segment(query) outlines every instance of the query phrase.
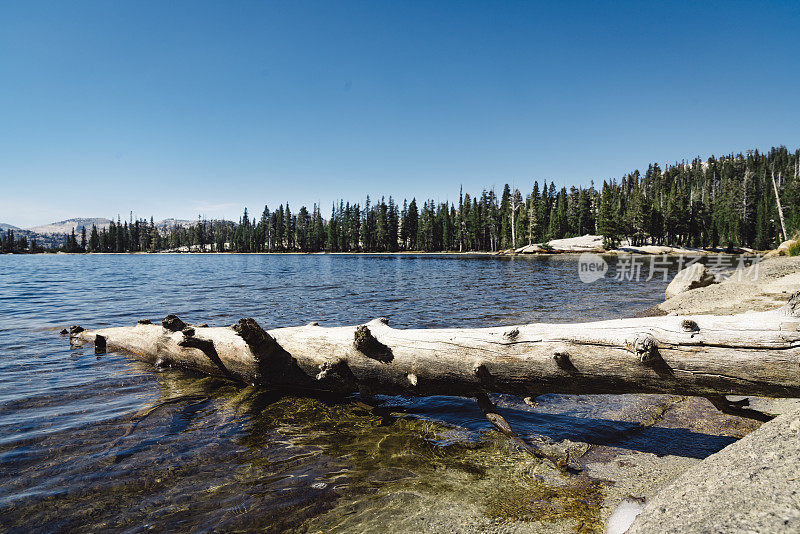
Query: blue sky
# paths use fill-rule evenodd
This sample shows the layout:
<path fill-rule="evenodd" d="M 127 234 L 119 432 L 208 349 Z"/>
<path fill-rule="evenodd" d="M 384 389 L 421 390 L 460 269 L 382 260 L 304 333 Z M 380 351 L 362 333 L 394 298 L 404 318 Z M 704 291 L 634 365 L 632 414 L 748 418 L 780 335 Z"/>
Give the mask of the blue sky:
<path fill-rule="evenodd" d="M 0 2 L 0 221 L 24 227 L 76 216 L 135 216 L 237 218 L 245 205 L 253 212 L 288 201 L 294 209 L 320 201 L 326 216 L 334 199 L 361 201 L 367 194 L 455 200 L 461 185 L 470 193 L 512 182 L 527 192 L 534 178 L 569 185 L 603 181 L 648 164 L 777 145 L 800 147 L 800 2 L 655 3 L 651 2 L 222 2 L 30 2 Z"/>

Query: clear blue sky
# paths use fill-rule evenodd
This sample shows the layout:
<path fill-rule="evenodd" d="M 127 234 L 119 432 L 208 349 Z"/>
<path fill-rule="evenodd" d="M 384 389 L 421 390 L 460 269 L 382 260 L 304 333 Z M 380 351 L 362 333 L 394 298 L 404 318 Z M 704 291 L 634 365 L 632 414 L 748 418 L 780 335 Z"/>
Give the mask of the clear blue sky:
<path fill-rule="evenodd" d="M 361 201 L 366 194 L 456 200 L 460 184 L 470 193 L 512 182 L 527 192 L 534 178 L 575 185 L 611 178 L 648 164 L 777 145 L 800 147 L 800 2 L 573 2 L 273 2 L 9 1 L 0 3 L 0 219 L 23 227 L 76 216 L 136 216 L 238 218 L 244 205 L 255 213 L 288 200 L 294 209 L 320 201 L 326 216 L 334 199 Z"/>

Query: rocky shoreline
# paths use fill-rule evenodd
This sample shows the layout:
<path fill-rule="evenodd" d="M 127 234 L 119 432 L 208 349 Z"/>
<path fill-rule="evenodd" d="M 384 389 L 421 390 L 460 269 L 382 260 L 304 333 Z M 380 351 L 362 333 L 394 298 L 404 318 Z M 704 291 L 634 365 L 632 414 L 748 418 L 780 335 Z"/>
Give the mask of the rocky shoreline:
<path fill-rule="evenodd" d="M 628 531 L 630 534 L 708 532 L 743 533 L 787 533 L 800 531 L 800 467 L 797 461 L 800 450 L 800 406 L 796 406 L 784 414 L 765 424 L 757 430 L 702 461 L 659 492 L 645 507 Z"/>
<path fill-rule="evenodd" d="M 732 276 L 721 282 L 682 292 L 655 307 L 663 313 L 679 315 L 692 314 L 705 314 L 726 315 L 751 311 L 763 311 L 779 307 L 785 303 L 792 293 L 800 289 L 800 256 L 789 257 L 782 256 L 767 258 L 755 265 L 749 267 L 742 272 L 740 276 Z"/>
<path fill-rule="evenodd" d="M 535 532 L 591 532 L 601 528 L 609 533 L 696 532 L 800 532 L 800 464 L 796 460 L 800 452 L 800 399 L 750 398 L 750 407 L 779 417 L 763 425 L 756 421 L 720 413 L 704 398 L 669 395 L 630 395 L 626 406 L 617 413 L 608 410 L 603 399 L 593 398 L 598 404 L 598 416 L 606 419 L 636 421 L 640 426 L 600 443 L 559 443 L 566 449 L 573 447 L 573 464 L 587 477 L 602 484 L 603 496 L 599 517 L 600 527 L 560 524 L 539 525 Z M 763 311 L 780 307 L 800 288 L 800 257 L 770 257 L 745 272 L 747 276 L 730 278 L 707 286 L 684 291 L 647 311 L 644 315 L 719 315 Z M 557 476 L 550 476 L 547 483 L 558 484 Z M 650 440 L 658 441 L 651 449 L 645 444 Z M 536 411 L 546 409 L 544 402 Z"/>
<path fill-rule="evenodd" d="M 748 532 L 797 532 L 800 528 L 800 465 L 796 461 L 800 447 L 800 399 L 750 398 L 752 408 L 772 414 L 784 414 L 768 423 L 721 413 L 705 398 L 674 395 L 613 395 L 573 396 L 573 409 L 565 411 L 546 394 L 530 407 L 516 397 L 502 396 L 496 403 L 509 418 L 573 417 L 577 406 L 583 420 L 593 420 L 597 426 L 591 434 L 579 434 L 555 441 L 539 435 L 521 435 L 526 441 L 551 454 L 566 456 L 572 475 L 565 476 L 544 462 L 521 473 L 522 493 L 507 496 L 519 509 L 507 504 L 499 516 L 487 515 L 487 509 L 465 507 L 463 502 L 440 495 L 437 508 L 417 513 L 412 524 L 398 531 L 521 533 L 559 533 Z M 732 279 L 683 292 L 650 310 L 650 314 L 729 314 L 777 308 L 799 289 L 800 257 L 765 258 L 755 279 Z"/>
<path fill-rule="evenodd" d="M 546 395 L 528 404 L 518 397 L 501 395 L 494 399 L 513 425 L 514 418 L 537 430 L 536 418 L 558 423 L 567 430 L 551 437 L 535 434 L 521 434 L 525 441 L 568 461 L 569 476 L 513 446 L 513 442 L 501 438 L 481 450 L 474 443 L 463 444 L 466 451 L 476 450 L 474 459 L 489 451 L 498 455 L 487 458 L 478 475 L 455 482 L 445 491 L 434 491 L 415 480 L 400 484 L 384 498 L 408 515 L 401 523 L 394 523 L 395 532 L 545 532 L 549 534 L 575 532 L 624 531 L 643 508 L 630 532 L 753 532 L 797 532 L 797 482 L 800 472 L 795 464 L 800 426 L 800 404 L 793 400 L 752 399 L 753 408 L 782 416 L 769 424 L 720 413 L 706 398 L 653 394 L 647 395 L 572 395 L 568 404 Z M 767 258 L 741 276 L 681 292 L 650 310 L 658 314 L 729 314 L 778 308 L 800 287 L 800 257 Z M 344 505 L 327 516 L 346 519 L 351 512 Z M 705 499 L 693 490 L 701 480 L 708 482 L 703 491 L 712 497 Z M 353 531 L 364 531 L 363 517 L 354 516 Z M 590 431 L 577 429 L 576 418 Z"/>
<path fill-rule="evenodd" d="M 707 249 L 679 246 L 657 245 L 635 245 L 627 241 L 622 242 L 614 248 L 606 248 L 603 236 L 587 234 L 582 236 L 551 240 L 544 243 L 538 243 L 502 251 L 496 254 L 513 255 L 560 254 L 588 253 L 605 254 L 669 255 L 691 255 L 695 256 L 722 253 L 754 253 L 753 249 L 740 248 L 735 250 L 719 249 Z"/>
<path fill-rule="evenodd" d="M 649 501 L 628 531 L 632 533 L 662 532 L 800 532 L 800 464 L 796 461 L 800 453 L 800 399 L 752 399 L 752 406 L 766 412 L 781 415 L 734 443 L 694 465 L 655 494 Z M 678 294 L 655 308 L 665 314 L 729 314 L 772 309 L 785 303 L 794 291 L 800 290 L 800 257 L 772 257 L 745 271 L 745 275 Z"/>

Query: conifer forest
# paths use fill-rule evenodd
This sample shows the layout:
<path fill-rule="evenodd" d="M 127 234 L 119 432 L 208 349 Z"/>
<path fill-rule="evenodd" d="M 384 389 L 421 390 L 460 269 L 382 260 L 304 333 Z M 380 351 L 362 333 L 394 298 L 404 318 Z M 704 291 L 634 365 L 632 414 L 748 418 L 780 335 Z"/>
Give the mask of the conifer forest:
<path fill-rule="evenodd" d="M 422 196 L 399 202 L 390 196 L 366 196 L 364 202 L 340 201 L 324 209 L 316 204 L 294 210 L 288 203 L 264 207 L 259 215 L 245 209 L 238 222 L 200 219 L 195 223 L 165 230 L 155 227 L 153 220 L 113 221 L 108 228 L 85 230 L 67 237 L 61 250 L 69 252 L 138 252 L 172 250 L 188 247 L 192 250 L 246 252 L 299 252 L 500 251 L 561 238 L 592 234 L 603 235 L 607 247 L 613 247 L 625 240 L 636 246 L 648 244 L 699 247 L 744 247 L 760 250 L 772 248 L 800 230 L 800 149 L 790 153 L 784 146 L 762 153 L 757 151 L 666 165 L 650 164 L 644 172 L 633 171 L 620 178 L 578 187 L 557 187 L 553 181 L 531 179 L 527 186 L 513 190 L 507 183 L 500 193 L 488 189 L 472 195 L 459 190 L 454 201 L 435 202 Z M 10 229 L 0 240 L 2 252 L 40 252 L 42 248 L 24 238 L 16 239 Z"/>

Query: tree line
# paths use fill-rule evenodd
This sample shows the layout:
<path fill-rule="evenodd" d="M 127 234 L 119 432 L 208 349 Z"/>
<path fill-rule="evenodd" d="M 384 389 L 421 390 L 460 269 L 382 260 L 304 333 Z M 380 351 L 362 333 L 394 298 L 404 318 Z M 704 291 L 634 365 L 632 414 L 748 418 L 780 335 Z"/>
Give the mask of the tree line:
<path fill-rule="evenodd" d="M 368 195 L 363 203 L 335 202 L 327 219 L 315 203 L 311 210 L 303 206 L 294 213 L 287 202 L 272 209 L 265 206 L 259 217 L 253 217 L 246 208 L 238 222 L 199 219 L 191 225 L 159 229 L 151 220 L 112 221 L 109 227 L 68 235 L 61 250 L 69 252 L 129 252 L 174 250 L 256 252 L 498 251 L 585 234 L 601 234 L 610 248 L 625 240 L 635 245 L 647 244 L 704 247 L 749 247 L 764 251 L 800 230 L 800 149 L 790 153 L 783 145 L 764 154 L 755 151 L 667 165 L 663 170 L 657 163 L 650 164 L 643 175 L 638 169 L 617 180 L 607 180 L 600 186 L 559 188 L 552 182 L 533 180 L 526 194 L 506 184 L 499 197 L 492 189 L 473 196 L 460 191 L 457 202 L 411 199 L 399 204 L 390 196 L 373 202 Z M 34 251 L 32 247 L 9 234 L 0 238 L 0 248 L 5 252 Z M 777 207 L 780 197 L 782 217 Z"/>
<path fill-rule="evenodd" d="M 27 236 L 22 235 L 18 238 L 15 237 L 15 233 L 12 229 L 8 229 L 4 235 L 0 233 L 0 253 L 35 253 L 42 252 L 46 249 L 37 244 L 36 240 L 32 239 L 29 244 Z"/>

